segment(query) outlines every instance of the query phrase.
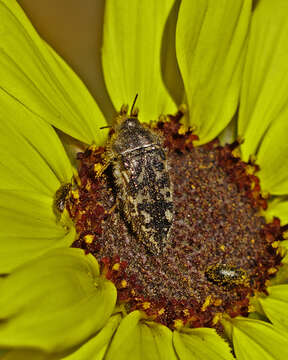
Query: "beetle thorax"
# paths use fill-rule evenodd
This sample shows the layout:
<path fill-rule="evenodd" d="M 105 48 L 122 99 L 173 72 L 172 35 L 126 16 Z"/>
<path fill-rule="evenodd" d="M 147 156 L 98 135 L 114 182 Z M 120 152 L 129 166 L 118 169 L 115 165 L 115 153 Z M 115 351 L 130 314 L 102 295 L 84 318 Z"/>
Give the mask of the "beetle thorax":
<path fill-rule="evenodd" d="M 116 127 L 115 131 L 114 140 L 111 145 L 112 151 L 116 154 L 121 155 L 143 148 L 149 147 L 154 145 L 158 145 L 157 137 L 152 134 L 150 130 L 144 128 L 140 123 L 138 119 L 134 117 L 129 117 L 131 118 L 127 118 Z"/>

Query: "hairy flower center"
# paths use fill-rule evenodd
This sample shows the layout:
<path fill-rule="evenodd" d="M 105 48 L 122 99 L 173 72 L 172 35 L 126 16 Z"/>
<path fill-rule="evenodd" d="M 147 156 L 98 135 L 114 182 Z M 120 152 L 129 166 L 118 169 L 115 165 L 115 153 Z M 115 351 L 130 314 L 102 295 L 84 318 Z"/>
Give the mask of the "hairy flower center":
<path fill-rule="evenodd" d="M 127 311 L 138 309 L 145 311 L 147 316 L 172 328 L 184 324 L 194 327 L 205 326 L 217 326 L 222 313 L 227 313 L 231 316 L 247 315 L 250 296 L 260 291 L 265 291 L 265 282 L 276 271 L 281 259 L 277 252 L 276 240 L 280 240 L 283 232 L 277 219 L 268 225 L 259 211 L 268 207 L 260 192 L 259 180 L 254 174 L 258 170 L 255 165 L 242 162 L 237 154 L 237 143 L 223 147 L 214 141 L 202 146 L 194 147 L 193 142 L 197 137 L 189 131 L 184 132 L 179 122 L 180 115 L 163 122 L 158 122 L 153 129 L 161 135 L 167 154 L 170 175 L 173 186 L 174 219 L 167 243 L 162 253 L 156 255 L 151 253 L 132 230 L 119 206 L 118 191 L 111 167 L 107 168 L 101 176 L 97 176 L 105 158 L 105 148 L 90 147 L 83 153 L 79 153 L 79 187 L 71 191 L 67 207 L 76 227 L 78 237 L 73 246 L 82 248 L 91 253 L 100 261 L 103 274 L 115 284 L 118 292 L 118 302 L 124 305 Z"/>

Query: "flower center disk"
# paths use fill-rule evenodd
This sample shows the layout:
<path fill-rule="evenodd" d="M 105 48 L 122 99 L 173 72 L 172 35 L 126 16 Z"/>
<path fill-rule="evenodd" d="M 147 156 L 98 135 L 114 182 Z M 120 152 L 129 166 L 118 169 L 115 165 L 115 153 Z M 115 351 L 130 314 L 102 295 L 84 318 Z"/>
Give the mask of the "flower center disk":
<path fill-rule="evenodd" d="M 75 224 L 78 236 L 73 246 L 82 248 L 94 255 L 101 264 L 103 274 L 115 284 L 118 292 L 118 303 L 124 305 L 128 312 L 137 309 L 145 311 L 148 317 L 172 328 L 184 324 L 193 327 L 208 326 L 217 328 L 222 313 L 227 313 L 231 316 L 248 315 L 249 297 L 258 292 L 265 292 L 265 282 L 276 272 L 281 260 L 274 243 L 282 237 L 280 223 L 276 218 L 272 224 L 266 224 L 264 217 L 259 212 L 267 207 L 266 201 L 261 195 L 259 181 L 255 174 L 258 169 L 256 165 L 244 163 L 237 155 L 238 143 L 222 147 L 217 140 L 202 146 L 194 147 L 192 142 L 198 138 L 190 131 L 183 132 L 178 115 L 150 126 L 163 138 L 163 146 L 167 154 L 170 176 L 173 186 L 174 219 L 167 243 L 162 253 L 153 255 L 131 230 L 117 202 L 117 188 L 110 165 L 101 176 L 97 176 L 104 162 L 105 148 L 92 146 L 83 153 L 78 153 L 80 186 L 72 191 L 67 204 L 68 210 Z"/>

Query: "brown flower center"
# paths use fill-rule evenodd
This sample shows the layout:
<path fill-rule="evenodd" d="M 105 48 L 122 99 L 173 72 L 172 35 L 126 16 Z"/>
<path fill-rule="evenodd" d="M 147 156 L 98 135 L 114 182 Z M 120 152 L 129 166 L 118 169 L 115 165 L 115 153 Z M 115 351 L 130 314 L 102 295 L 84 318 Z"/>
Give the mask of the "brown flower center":
<path fill-rule="evenodd" d="M 105 148 L 90 147 L 83 153 L 79 153 L 79 172 L 80 184 L 78 189 L 71 191 L 67 207 L 76 227 L 78 237 L 73 246 L 82 248 L 94 255 L 101 264 L 103 274 L 115 284 L 118 292 L 118 302 L 124 305 L 127 311 L 138 309 L 145 311 L 147 316 L 172 328 L 185 323 L 191 327 L 208 326 L 216 326 L 223 312 L 234 316 L 248 313 L 249 297 L 258 292 L 265 292 L 265 282 L 271 275 L 276 272 L 281 260 L 277 250 L 276 240 L 281 240 L 283 231 L 277 218 L 270 224 L 266 224 L 264 217 L 259 214 L 267 207 L 266 200 L 261 196 L 259 180 L 255 174 L 259 168 L 255 165 L 244 163 L 238 156 L 238 143 L 222 147 L 217 140 L 202 146 L 194 147 L 193 142 L 197 137 L 189 131 L 184 132 L 179 122 L 180 114 L 165 122 L 158 122 L 153 128 L 162 136 L 169 163 L 171 180 L 173 184 L 174 220 L 166 246 L 161 254 L 156 256 L 150 253 L 145 246 L 132 231 L 118 205 L 117 198 L 117 189 L 110 165 L 100 177 L 96 175 L 101 167 L 105 156 Z"/>

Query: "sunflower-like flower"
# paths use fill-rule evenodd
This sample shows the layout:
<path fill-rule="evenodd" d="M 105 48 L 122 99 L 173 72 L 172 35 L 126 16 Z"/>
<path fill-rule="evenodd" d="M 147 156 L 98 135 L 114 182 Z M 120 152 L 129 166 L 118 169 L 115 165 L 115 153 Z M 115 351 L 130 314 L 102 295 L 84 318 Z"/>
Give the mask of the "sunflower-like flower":
<path fill-rule="evenodd" d="M 169 171 L 174 187 L 175 220 L 171 232 L 172 243 L 157 257 L 130 232 L 115 203 L 119 189 L 109 182 L 113 178 L 103 163 L 109 130 L 100 128 L 112 125 L 81 81 L 63 60 L 39 36 L 15 0 L 0 0 L 0 163 L 1 173 L 0 219 L 1 227 L 0 250 L 0 342 L 4 359 L 156 359 L 288 359 L 288 275 L 286 262 L 288 207 L 287 135 L 288 53 L 288 5 L 286 0 L 261 0 L 253 5 L 251 0 L 202 0 L 120 1 L 106 0 L 102 52 L 104 78 L 113 106 L 118 110 L 138 94 L 139 119 L 145 123 L 161 118 L 144 128 L 162 137 L 170 164 Z M 78 155 L 78 172 L 65 150 L 67 137 L 87 149 Z M 232 143 L 222 146 L 216 138 Z"/>

